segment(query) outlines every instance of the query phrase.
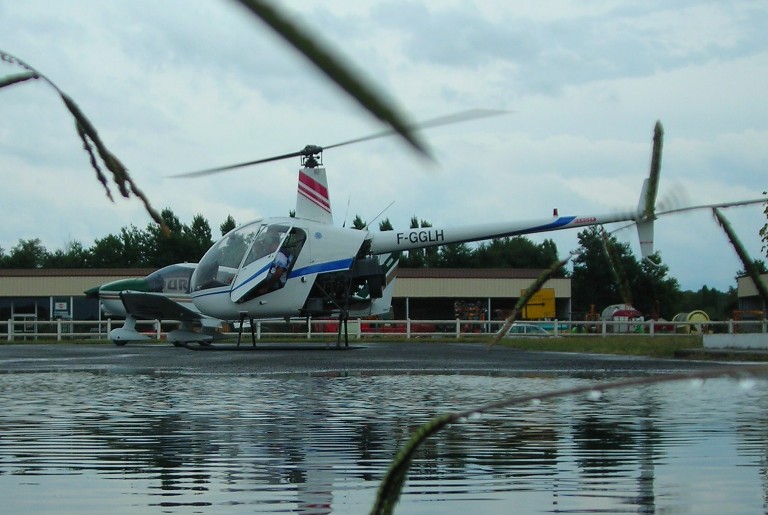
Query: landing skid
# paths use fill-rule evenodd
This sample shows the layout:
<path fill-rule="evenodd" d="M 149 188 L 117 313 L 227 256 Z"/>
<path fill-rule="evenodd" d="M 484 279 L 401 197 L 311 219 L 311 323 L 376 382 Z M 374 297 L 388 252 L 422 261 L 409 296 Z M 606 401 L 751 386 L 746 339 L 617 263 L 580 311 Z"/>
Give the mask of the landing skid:
<path fill-rule="evenodd" d="M 239 348 L 241 343 L 243 328 L 244 321 L 246 317 L 247 313 L 245 312 L 241 312 L 240 315 L 238 332 L 237 341 L 237 347 Z M 254 349 L 256 346 L 256 341 L 254 329 L 254 319 L 250 317 L 249 321 L 252 345 Z"/>
<path fill-rule="evenodd" d="M 339 314 L 339 322 L 338 327 L 336 347 L 341 348 L 342 325 L 343 326 L 344 338 L 344 347 L 347 348 L 349 347 L 348 322 L 348 312 L 345 310 L 341 310 Z"/>

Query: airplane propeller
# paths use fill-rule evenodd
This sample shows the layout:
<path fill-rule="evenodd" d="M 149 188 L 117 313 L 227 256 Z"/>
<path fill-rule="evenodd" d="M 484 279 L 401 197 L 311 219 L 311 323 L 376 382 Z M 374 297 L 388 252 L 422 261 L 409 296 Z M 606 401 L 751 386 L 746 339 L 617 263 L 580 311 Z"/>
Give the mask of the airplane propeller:
<path fill-rule="evenodd" d="M 362 137 L 356 138 L 326 146 L 308 145 L 296 151 L 261 159 L 185 173 L 168 176 L 172 178 L 192 178 L 205 176 L 254 165 L 262 164 L 290 158 L 301 157 L 312 159 L 326 150 L 398 134 L 393 128 Z M 464 122 L 508 113 L 508 111 L 483 109 L 472 109 L 436 118 L 408 126 L 408 129 L 416 131 L 441 126 Z"/>

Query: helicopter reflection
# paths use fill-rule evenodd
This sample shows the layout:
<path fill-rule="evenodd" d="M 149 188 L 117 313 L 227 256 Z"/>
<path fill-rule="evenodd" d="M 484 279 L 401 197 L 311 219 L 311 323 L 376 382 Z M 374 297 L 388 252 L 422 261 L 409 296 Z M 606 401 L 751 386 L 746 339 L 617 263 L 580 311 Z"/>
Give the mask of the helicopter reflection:
<path fill-rule="evenodd" d="M 481 404 L 501 393 L 547 391 L 555 383 L 547 379 L 424 375 L 295 377 L 276 379 L 246 376 L 147 376 L 74 373 L 70 374 L 20 374 L 9 376 L 0 398 L 5 408 L 0 417 L 4 431 L 0 446 L 0 488 L 11 509 L 25 498 L 16 492 L 24 476 L 57 476 L 66 489 L 78 488 L 83 506 L 107 505 L 122 496 L 125 503 L 172 508 L 211 506 L 264 511 L 324 514 L 336 511 L 368 512 L 379 483 L 395 454 L 421 424 L 442 413 Z M 512 502 L 523 512 L 590 510 L 653 512 L 671 506 L 696 506 L 699 475 L 716 474 L 724 486 L 718 491 L 723 503 L 744 503 L 746 485 L 758 485 L 758 512 L 763 501 L 768 451 L 765 422 L 768 407 L 759 392 L 739 407 L 738 423 L 732 424 L 732 411 L 707 409 L 711 391 L 694 400 L 689 392 L 663 387 L 622 392 L 599 400 L 565 398 L 537 405 L 528 405 L 456 425 L 428 439 L 413 458 L 401 504 L 406 510 L 409 502 L 439 501 L 442 513 L 463 513 L 470 504 L 501 511 Z M 682 448 L 699 445 L 704 438 L 712 456 L 706 469 L 690 468 L 685 486 L 657 485 Z M 96 477 L 124 480 L 100 490 Z M 724 455 L 725 469 L 716 469 L 717 452 Z M 732 469 L 733 460 L 753 465 Z M 35 387 L 35 403 L 24 393 Z M 739 442 L 736 448 L 727 444 L 733 437 Z"/>

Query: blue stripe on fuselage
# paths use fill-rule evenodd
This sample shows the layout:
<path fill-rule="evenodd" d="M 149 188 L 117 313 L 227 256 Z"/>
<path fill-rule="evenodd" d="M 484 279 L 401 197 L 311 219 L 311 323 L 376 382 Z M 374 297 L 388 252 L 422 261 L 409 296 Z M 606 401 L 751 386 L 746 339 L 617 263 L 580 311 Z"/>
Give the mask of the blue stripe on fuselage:
<path fill-rule="evenodd" d="M 565 217 L 560 217 L 556 220 L 547 224 L 527 229 L 525 232 L 538 232 L 558 229 L 571 223 L 577 216 L 567 216 Z"/>
<path fill-rule="evenodd" d="M 233 292 L 241 288 L 247 284 L 251 281 L 256 277 L 260 275 L 266 271 L 271 267 L 273 263 L 271 262 L 265 266 L 258 270 L 247 279 L 243 282 L 231 290 Z"/>
<path fill-rule="evenodd" d="M 347 270 L 351 267 L 354 259 L 350 258 L 323 263 L 314 264 L 300 268 L 294 268 L 289 275 L 289 279 L 297 278 L 308 275 L 333 272 Z M 230 289 L 217 289 L 214 291 L 203 290 L 191 295 L 193 298 L 197 298 L 225 293 L 229 293 Z M 265 270 L 266 266 L 254 274 L 246 281 L 236 288 L 242 287 Z"/>
<path fill-rule="evenodd" d="M 289 278 L 299 277 L 319 273 L 326 273 L 340 271 L 349 269 L 353 262 L 353 258 L 334 261 L 310 265 L 299 269 L 295 269 L 290 273 Z"/>

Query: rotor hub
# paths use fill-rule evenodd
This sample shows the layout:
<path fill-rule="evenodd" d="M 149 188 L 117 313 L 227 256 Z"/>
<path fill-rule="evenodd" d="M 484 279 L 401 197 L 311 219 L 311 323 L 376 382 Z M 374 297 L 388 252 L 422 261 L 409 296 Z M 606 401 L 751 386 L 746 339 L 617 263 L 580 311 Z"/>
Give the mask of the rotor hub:
<path fill-rule="evenodd" d="M 313 145 L 307 145 L 300 151 L 302 167 L 310 168 L 314 168 L 322 164 L 322 153 L 323 149 L 321 146 Z"/>

